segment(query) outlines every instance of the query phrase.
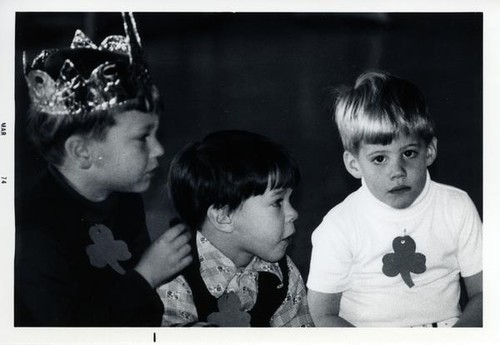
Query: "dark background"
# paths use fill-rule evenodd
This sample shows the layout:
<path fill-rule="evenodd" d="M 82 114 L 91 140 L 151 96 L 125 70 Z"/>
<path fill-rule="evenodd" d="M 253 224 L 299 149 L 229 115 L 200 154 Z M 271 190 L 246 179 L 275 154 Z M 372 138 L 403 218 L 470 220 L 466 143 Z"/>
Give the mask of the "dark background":
<path fill-rule="evenodd" d="M 166 153 L 160 160 L 161 168 L 149 191 L 144 194 L 150 232 L 154 238 L 167 227 L 168 221 L 175 214 L 164 187 L 169 163 L 176 152 L 191 140 L 198 140 L 211 131 L 226 129 L 245 129 L 263 134 L 286 146 L 294 153 L 301 167 L 302 181 L 292 200 L 300 215 L 296 223 L 297 233 L 289 254 L 307 279 L 311 248 L 310 235 L 327 211 L 342 200 L 360 184 L 345 171 L 342 161 L 342 147 L 329 113 L 331 88 L 343 84 L 352 85 L 359 74 L 369 69 L 384 70 L 410 80 L 419 86 L 425 95 L 438 126 L 438 158 L 430 169 L 432 178 L 436 181 L 452 185 L 467 191 L 482 214 L 482 48 L 483 17 L 480 13 L 170 13 L 136 13 L 135 17 L 155 82 L 161 92 L 166 107 L 158 135 Z M 121 16 L 117 13 L 16 13 L 16 151 L 16 194 L 20 193 L 33 176 L 44 166 L 43 160 L 33 151 L 24 134 L 28 97 L 22 71 L 22 51 L 26 51 L 29 62 L 43 49 L 68 47 L 77 28 L 82 29 L 97 45 L 108 35 L 123 34 Z"/>

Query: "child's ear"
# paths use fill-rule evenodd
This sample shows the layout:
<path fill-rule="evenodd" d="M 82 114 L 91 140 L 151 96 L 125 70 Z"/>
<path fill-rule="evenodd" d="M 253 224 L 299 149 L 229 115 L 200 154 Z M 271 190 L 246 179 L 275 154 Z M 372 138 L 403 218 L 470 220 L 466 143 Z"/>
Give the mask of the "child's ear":
<path fill-rule="evenodd" d="M 428 145 L 427 144 L 426 155 L 426 165 L 429 166 L 433 163 L 437 156 L 437 138 L 435 137 L 434 136 Z"/>
<path fill-rule="evenodd" d="M 72 135 L 66 139 L 64 146 L 65 150 L 66 157 L 80 168 L 82 169 L 86 169 L 90 168 L 92 159 L 91 158 L 90 150 L 87 139 L 80 135 Z"/>
<path fill-rule="evenodd" d="M 355 155 L 350 152 L 346 150 L 345 152 L 344 150 L 343 158 L 344 164 L 348 172 L 354 177 L 358 179 L 362 178 L 362 173 L 359 164 L 358 160 Z"/>
<path fill-rule="evenodd" d="M 233 224 L 231 214 L 229 211 L 228 205 L 220 208 L 216 208 L 213 204 L 207 209 L 207 217 L 214 227 L 224 232 L 232 232 L 233 228 Z"/>

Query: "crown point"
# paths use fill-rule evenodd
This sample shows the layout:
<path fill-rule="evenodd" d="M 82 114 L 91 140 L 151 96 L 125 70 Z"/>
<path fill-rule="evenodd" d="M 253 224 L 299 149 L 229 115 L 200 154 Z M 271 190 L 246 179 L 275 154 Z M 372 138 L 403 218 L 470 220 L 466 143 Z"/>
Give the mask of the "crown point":
<path fill-rule="evenodd" d="M 71 49 L 80 48 L 84 48 L 97 49 L 97 46 L 92 42 L 90 38 L 89 38 L 79 29 L 77 29 L 70 47 Z"/>
<path fill-rule="evenodd" d="M 99 49 L 104 50 L 106 50 L 129 55 L 130 54 L 130 50 L 129 41 L 126 36 L 117 35 L 113 35 L 105 38 L 100 45 Z"/>

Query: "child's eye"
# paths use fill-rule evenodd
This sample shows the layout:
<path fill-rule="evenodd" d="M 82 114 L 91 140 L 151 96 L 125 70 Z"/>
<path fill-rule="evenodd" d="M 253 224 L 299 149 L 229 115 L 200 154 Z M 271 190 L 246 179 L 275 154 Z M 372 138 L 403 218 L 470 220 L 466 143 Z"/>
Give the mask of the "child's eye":
<path fill-rule="evenodd" d="M 409 158 L 415 158 L 418 154 L 418 152 L 413 150 L 408 150 L 403 153 L 404 157 Z"/>
<path fill-rule="evenodd" d="M 145 134 L 145 135 L 139 137 L 138 140 L 142 142 L 146 142 L 149 136 L 149 134 Z"/>
<path fill-rule="evenodd" d="M 372 158 L 372 162 L 377 163 L 375 164 L 380 164 L 385 162 L 386 158 L 384 156 L 378 155 L 380 156 L 376 156 Z"/>
<path fill-rule="evenodd" d="M 281 207 L 283 202 L 283 199 L 279 199 L 275 201 L 272 205 L 272 206 L 277 207 Z"/>

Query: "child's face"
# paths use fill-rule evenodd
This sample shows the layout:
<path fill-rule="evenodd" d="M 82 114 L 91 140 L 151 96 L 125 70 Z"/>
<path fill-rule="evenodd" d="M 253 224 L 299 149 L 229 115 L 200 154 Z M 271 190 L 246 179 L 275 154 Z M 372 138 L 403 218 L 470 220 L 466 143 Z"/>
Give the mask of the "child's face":
<path fill-rule="evenodd" d="M 357 156 L 346 151 L 344 159 L 347 169 L 352 175 L 358 178 L 363 177 L 368 188 L 375 197 L 386 204 L 397 209 L 402 209 L 410 206 L 422 191 L 425 185 L 427 167 L 433 163 L 437 153 L 437 145 L 435 137 L 428 145 L 419 137 L 415 135 L 400 135 L 387 145 L 361 143 Z"/>
<path fill-rule="evenodd" d="M 240 257 L 247 257 L 248 263 L 255 255 L 266 261 L 275 262 L 279 260 L 283 257 L 288 246 L 295 231 L 294 222 L 298 217 L 298 213 L 292 206 L 290 202 L 291 189 L 279 189 L 271 190 L 268 188 L 264 194 L 251 197 L 243 202 L 241 206 L 233 212 L 233 223 L 236 234 L 238 250 L 241 254 Z"/>
<path fill-rule="evenodd" d="M 116 124 L 110 128 L 103 141 L 94 141 L 92 146 L 94 179 L 103 193 L 110 193 L 115 191 L 128 192 L 143 192 L 149 187 L 154 171 L 158 166 L 157 158 L 163 154 L 163 149 L 156 137 L 156 133 L 158 126 L 158 116 L 156 115 L 133 110 L 116 115 Z"/>

